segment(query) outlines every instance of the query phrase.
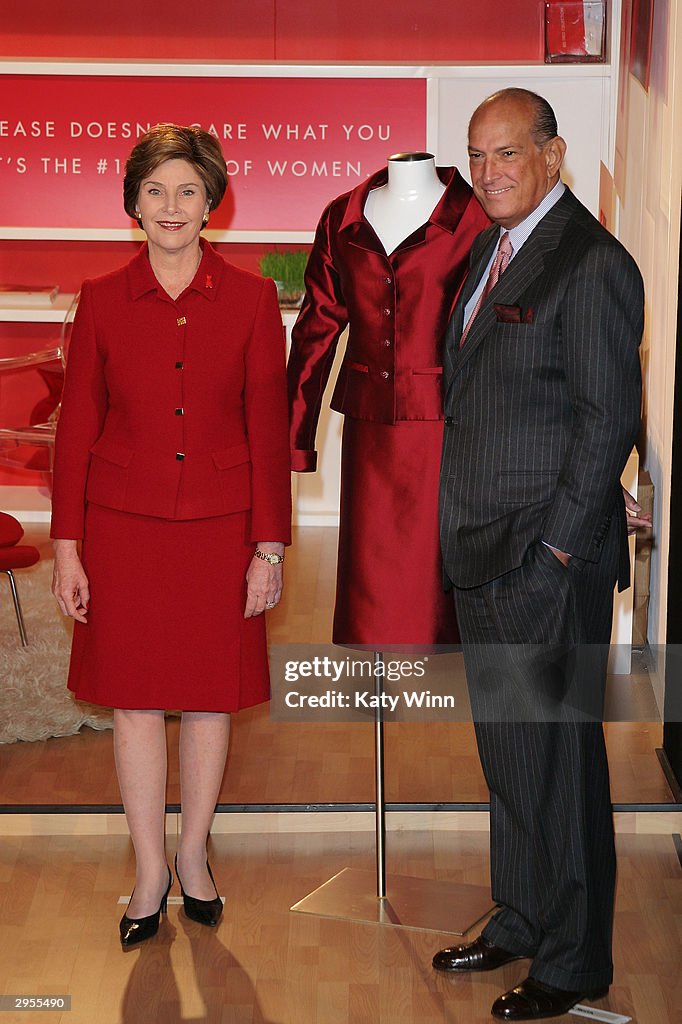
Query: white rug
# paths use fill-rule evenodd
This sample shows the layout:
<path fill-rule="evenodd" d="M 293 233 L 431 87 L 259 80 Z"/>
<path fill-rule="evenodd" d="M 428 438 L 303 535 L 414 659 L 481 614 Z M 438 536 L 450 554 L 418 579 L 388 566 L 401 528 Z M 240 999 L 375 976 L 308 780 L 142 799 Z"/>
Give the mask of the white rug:
<path fill-rule="evenodd" d="M 33 567 L 15 573 L 30 646 L 23 648 L 21 644 L 8 579 L 5 574 L 0 574 L 0 744 L 19 740 L 30 741 L 75 734 L 84 724 L 96 729 L 112 728 L 113 723 L 112 712 L 76 700 L 66 686 L 70 647 L 71 622 L 63 617 L 50 591 L 53 563 L 46 559 Z"/>

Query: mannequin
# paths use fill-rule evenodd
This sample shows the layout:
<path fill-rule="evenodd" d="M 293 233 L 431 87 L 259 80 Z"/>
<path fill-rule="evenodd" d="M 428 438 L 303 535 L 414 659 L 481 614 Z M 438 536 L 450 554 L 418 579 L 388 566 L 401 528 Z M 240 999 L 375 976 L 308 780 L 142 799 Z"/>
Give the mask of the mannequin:
<path fill-rule="evenodd" d="M 442 429 L 442 341 L 454 302 L 468 270 L 468 254 L 474 237 L 489 223 L 468 185 L 454 168 L 437 168 L 430 153 L 398 154 L 389 158 L 388 167 L 371 175 L 366 182 L 331 202 L 322 214 L 306 271 L 306 295 L 293 332 L 288 371 L 293 471 L 308 472 L 316 470 L 315 436 L 319 411 L 339 338 L 348 325 L 348 343 L 330 405 L 345 415 L 341 465 L 341 499 L 335 616 L 332 639 L 335 643 L 389 650 L 398 645 L 429 647 L 459 643 L 452 599 L 443 592 L 438 523 L 438 493 Z"/>
<path fill-rule="evenodd" d="M 435 158 L 429 153 L 397 153 L 388 158 L 388 184 L 372 190 L 368 194 L 364 209 L 365 215 L 381 241 L 387 254 L 392 253 L 399 244 L 427 221 L 445 191 L 445 187 L 436 173 Z"/>

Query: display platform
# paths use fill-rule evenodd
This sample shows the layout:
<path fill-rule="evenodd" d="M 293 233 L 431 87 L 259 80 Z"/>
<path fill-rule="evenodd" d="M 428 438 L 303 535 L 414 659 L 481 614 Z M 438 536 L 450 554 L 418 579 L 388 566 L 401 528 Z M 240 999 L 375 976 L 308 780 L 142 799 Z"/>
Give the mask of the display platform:
<path fill-rule="evenodd" d="M 398 875 L 390 878 L 386 898 L 379 898 L 374 894 L 375 876 L 373 871 L 345 868 L 318 888 L 290 908 L 292 912 L 305 913 L 328 918 L 397 926 L 426 931 L 464 935 L 495 907 L 488 887 Z"/>

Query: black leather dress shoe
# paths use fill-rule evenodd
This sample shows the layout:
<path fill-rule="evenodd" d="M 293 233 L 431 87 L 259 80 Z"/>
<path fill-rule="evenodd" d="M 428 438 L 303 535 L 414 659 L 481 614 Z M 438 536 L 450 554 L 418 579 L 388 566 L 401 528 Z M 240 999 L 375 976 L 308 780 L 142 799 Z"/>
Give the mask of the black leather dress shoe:
<path fill-rule="evenodd" d="M 433 958 L 433 967 L 439 970 L 453 972 L 474 971 L 486 971 L 493 970 L 509 962 L 525 958 L 521 955 L 509 952 L 487 941 L 482 935 L 475 940 L 463 945 L 445 948 L 437 953 Z"/>
<path fill-rule="evenodd" d="M 567 991 L 547 985 L 529 976 L 517 986 L 497 999 L 492 1007 L 491 1014 L 496 1018 L 509 1021 L 536 1020 L 563 1015 L 584 999 L 592 1000 L 601 999 L 608 994 L 608 986 L 598 991 L 585 992 Z"/>
<path fill-rule="evenodd" d="M 119 923 L 120 942 L 124 950 L 155 936 L 159 929 L 160 916 L 167 913 L 167 900 L 172 884 L 172 873 L 168 867 L 168 885 L 157 910 L 150 915 L 137 919 L 130 918 L 125 912 Z"/>

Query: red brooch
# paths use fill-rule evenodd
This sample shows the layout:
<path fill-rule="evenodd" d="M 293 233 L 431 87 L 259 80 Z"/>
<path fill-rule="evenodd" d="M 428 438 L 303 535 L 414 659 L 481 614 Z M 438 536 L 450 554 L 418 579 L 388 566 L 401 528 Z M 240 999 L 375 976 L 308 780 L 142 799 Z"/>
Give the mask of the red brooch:
<path fill-rule="evenodd" d="M 208 289 L 212 289 L 213 287 L 212 275 L 208 274 L 206 276 L 205 283 L 205 287 Z"/>

